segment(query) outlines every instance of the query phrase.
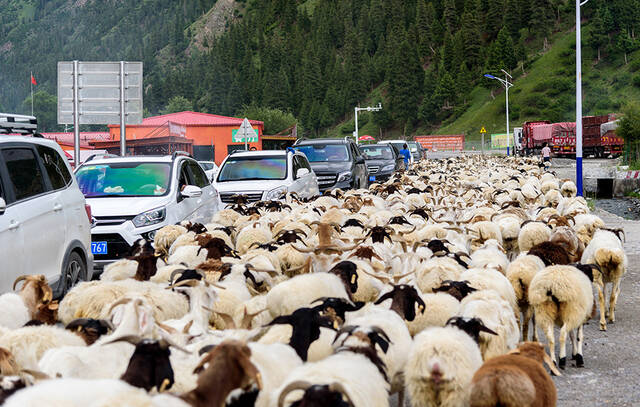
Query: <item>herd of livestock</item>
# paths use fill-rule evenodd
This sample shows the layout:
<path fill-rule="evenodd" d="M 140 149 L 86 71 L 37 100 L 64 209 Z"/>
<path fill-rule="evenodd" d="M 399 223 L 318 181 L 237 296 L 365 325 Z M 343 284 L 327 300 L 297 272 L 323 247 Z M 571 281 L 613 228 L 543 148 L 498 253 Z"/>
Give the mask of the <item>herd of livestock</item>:
<path fill-rule="evenodd" d="M 130 256 L 106 267 L 99 280 L 80 283 L 57 302 L 42 275 L 25 276 L 16 281 L 17 292 L 0 295 L 0 403 L 6 406 L 195 406 L 337 406 L 370 407 L 389 406 L 392 394 L 414 406 L 556 406 L 557 392 L 545 365 L 558 376 L 563 369 L 589 367 L 589 354 L 583 354 L 583 323 L 598 317 L 601 331 L 614 321 L 616 304 L 627 265 L 620 230 L 608 229 L 600 218 L 592 214 L 572 181 L 559 179 L 531 158 L 463 157 L 422 162 L 383 183 L 352 191 L 331 190 L 319 197 L 303 200 L 291 193 L 279 201 L 248 203 L 245 196 L 236 196 L 234 204 L 214 215 L 209 223 L 186 223 L 160 228 L 153 242 L 139 241 Z M 571 339 L 571 360 L 567 362 L 566 337 Z"/>

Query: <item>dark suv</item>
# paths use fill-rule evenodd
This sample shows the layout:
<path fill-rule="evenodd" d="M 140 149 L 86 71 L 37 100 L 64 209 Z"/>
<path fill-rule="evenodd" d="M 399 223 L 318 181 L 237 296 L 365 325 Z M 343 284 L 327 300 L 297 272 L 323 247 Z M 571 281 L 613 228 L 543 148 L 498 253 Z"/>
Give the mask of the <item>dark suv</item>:
<path fill-rule="evenodd" d="M 305 154 L 317 178 L 320 191 L 335 188 L 347 189 L 352 188 L 366 188 L 368 184 L 368 171 L 365 163 L 365 159 L 354 142 L 348 138 L 343 139 L 304 139 L 296 141 L 293 148 Z"/>
<path fill-rule="evenodd" d="M 383 182 L 389 179 L 392 174 L 397 170 L 404 167 L 404 159 L 399 154 L 397 149 L 392 144 L 371 144 L 367 145 L 360 145 L 359 148 L 365 157 L 366 163 L 369 173 L 369 182 Z"/>

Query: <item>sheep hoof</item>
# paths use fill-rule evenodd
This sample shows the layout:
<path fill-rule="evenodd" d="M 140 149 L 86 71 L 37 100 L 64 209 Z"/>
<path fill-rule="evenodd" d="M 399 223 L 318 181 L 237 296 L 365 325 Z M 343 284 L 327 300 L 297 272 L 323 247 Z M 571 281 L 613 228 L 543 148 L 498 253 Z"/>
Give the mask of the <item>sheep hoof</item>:
<path fill-rule="evenodd" d="M 574 357 L 575 362 L 576 360 L 576 367 L 581 368 L 585 367 L 584 366 L 584 360 L 582 355 L 581 354 L 576 354 Z"/>
<path fill-rule="evenodd" d="M 564 370 L 566 366 L 566 357 L 564 357 L 559 359 L 559 368 Z"/>
<path fill-rule="evenodd" d="M 607 329 L 606 324 L 600 324 L 600 331 L 606 331 Z"/>

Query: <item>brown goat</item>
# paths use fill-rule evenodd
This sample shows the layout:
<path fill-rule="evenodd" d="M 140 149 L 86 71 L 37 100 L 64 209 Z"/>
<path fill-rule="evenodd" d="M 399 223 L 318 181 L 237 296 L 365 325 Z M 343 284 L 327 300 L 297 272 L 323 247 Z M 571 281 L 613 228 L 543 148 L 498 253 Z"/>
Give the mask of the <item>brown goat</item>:
<path fill-rule="evenodd" d="M 182 395 L 182 399 L 193 407 L 223 406 L 226 399 L 230 392 L 238 388 L 247 388 L 253 382 L 257 383 L 258 389 L 262 389 L 262 381 L 260 373 L 250 359 L 252 350 L 245 344 L 237 341 L 229 340 L 221 343 L 211 350 L 200 362 L 193 372 L 199 374 L 196 388 L 189 392 Z"/>
<path fill-rule="evenodd" d="M 564 247 L 569 255 L 570 263 L 579 262 L 585 249 L 584 243 L 579 238 L 576 232 L 571 228 L 567 226 L 558 226 L 552 233 L 549 239 L 550 242 L 558 244 Z"/>
<path fill-rule="evenodd" d="M 36 319 L 39 309 L 40 304 L 47 304 L 52 301 L 53 293 L 51 288 L 48 284 L 44 275 L 25 275 L 17 278 L 12 286 L 14 290 L 19 282 L 25 281 L 19 294 L 25 305 L 29 310 L 31 319 Z"/>
<path fill-rule="evenodd" d="M 542 344 L 535 342 L 525 342 L 508 354 L 489 359 L 477 370 L 472 379 L 470 405 L 472 407 L 493 407 L 497 406 L 508 407 L 555 407 L 557 400 L 557 390 L 550 376 L 544 368 L 542 363 L 547 363 L 554 373 L 559 374 L 550 358 L 546 353 Z"/>
<path fill-rule="evenodd" d="M 567 265 L 571 263 L 575 254 L 569 253 L 566 249 L 564 245 L 548 241 L 546 241 L 532 247 L 529 251 L 528 254 L 539 257 L 547 267 L 553 265 Z"/>
<path fill-rule="evenodd" d="M 38 321 L 44 324 L 51 325 L 55 325 L 58 320 L 58 311 L 59 305 L 58 301 L 50 301 L 52 302 L 43 303 L 39 304 L 35 315 L 33 319 Z"/>
<path fill-rule="evenodd" d="M 10 351 L 4 348 L 0 347 L 0 376 L 12 376 L 20 374 L 20 368 L 14 357 Z"/>

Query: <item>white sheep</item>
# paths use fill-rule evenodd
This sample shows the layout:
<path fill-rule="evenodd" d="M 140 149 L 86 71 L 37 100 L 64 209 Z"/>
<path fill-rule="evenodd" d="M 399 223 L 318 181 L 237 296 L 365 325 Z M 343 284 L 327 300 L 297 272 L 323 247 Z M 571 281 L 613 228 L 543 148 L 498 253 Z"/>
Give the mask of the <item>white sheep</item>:
<path fill-rule="evenodd" d="M 468 405 L 470 393 L 470 384 L 474 373 L 482 364 L 482 357 L 478 345 L 468 334 L 455 327 L 435 327 L 427 329 L 416 335 L 409 351 L 408 362 L 405 368 L 405 385 L 410 397 L 412 407 L 434 406 L 449 407 L 456 407 Z"/>
<path fill-rule="evenodd" d="M 584 272 L 574 267 L 561 265 L 548 267 L 540 271 L 534 276 L 529 289 L 529 302 L 534 309 L 536 326 L 540 327 L 544 332 L 549 344 L 550 355 L 554 361 L 558 362 L 555 356 L 555 346 L 554 325 L 560 326 L 559 342 L 560 346 L 560 354 L 559 367 L 563 368 L 566 363 L 566 338 L 568 333 L 572 340 L 573 355 L 579 368 L 583 365 L 582 345 L 583 341 L 583 325 L 586 321 L 591 311 L 593 304 L 593 296 L 590 280 Z M 577 347 L 574 341 L 573 330 L 577 328 Z"/>
<path fill-rule="evenodd" d="M 531 281 L 537 272 L 545 268 L 543 261 L 539 257 L 531 255 L 521 255 L 509 265 L 506 275 L 514 290 L 519 310 L 522 314 L 521 327 L 522 325 L 522 339 L 528 341 L 529 323 L 533 315 L 533 310 L 530 306 L 528 300 L 528 292 Z M 538 337 L 534 319 L 533 339 L 537 341 Z"/>
<path fill-rule="evenodd" d="M 623 248 L 622 241 L 613 233 L 606 230 L 598 230 L 594 234 L 592 239 L 585 249 L 582 256 L 581 262 L 584 264 L 595 264 L 599 267 L 593 271 L 593 282 L 598 291 L 598 295 L 600 316 L 600 330 L 606 330 L 605 309 L 606 286 L 609 282 L 612 286 L 610 296 L 608 312 L 608 318 L 611 323 L 615 322 L 615 310 L 617 301 L 620 291 L 620 285 L 622 277 L 626 273 L 628 260 Z"/>
<path fill-rule="evenodd" d="M 518 239 L 518 245 L 521 253 L 527 252 L 534 246 L 548 240 L 551 234 L 551 230 L 545 223 L 539 222 L 530 222 L 521 227 Z"/>

